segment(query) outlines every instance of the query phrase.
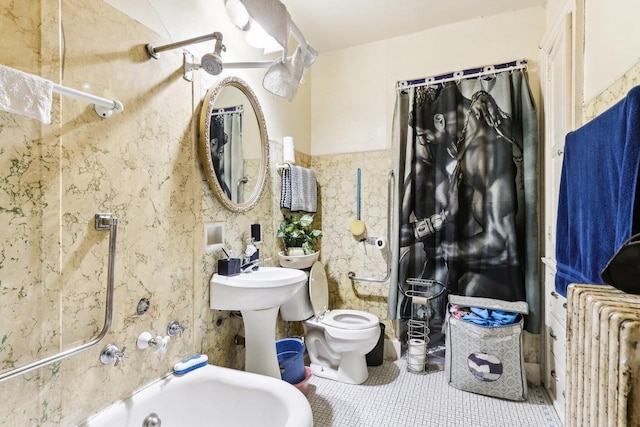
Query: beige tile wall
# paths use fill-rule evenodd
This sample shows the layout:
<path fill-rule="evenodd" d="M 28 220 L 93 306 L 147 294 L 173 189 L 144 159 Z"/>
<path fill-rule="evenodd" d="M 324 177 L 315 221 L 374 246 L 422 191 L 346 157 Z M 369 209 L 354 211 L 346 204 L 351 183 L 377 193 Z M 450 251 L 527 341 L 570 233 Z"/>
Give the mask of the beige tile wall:
<path fill-rule="evenodd" d="M 204 253 L 203 223 L 220 221 L 226 224 L 226 244 L 238 254 L 244 246 L 251 222 L 262 222 L 264 239 L 260 247 L 264 258 L 275 257 L 273 179 L 269 178 L 266 191 L 256 208 L 241 216 L 224 210 L 213 196 L 200 167 L 197 151 L 197 122 L 200 87 L 182 80 L 180 51 L 164 52 L 160 61 L 147 60 L 144 43 L 162 44 L 166 41 L 100 0 L 51 2 L 0 0 L 1 63 L 63 84 L 123 102 L 126 110 L 105 120 L 96 115 L 89 104 L 56 95 L 51 125 L 0 111 L 0 220 L 0 319 L 0 372 L 85 342 L 103 327 L 108 233 L 94 230 L 94 214 L 111 211 L 119 219 L 113 323 L 111 331 L 100 345 L 67 360 L 0 383 L 0 425 L 72 425 L 138 387 L 168 372 L 177 360 L 204 351 L 216 365 L 242 368 L 244 349 L 233 344 L 234 335 L 242 332 L 242 321 L 209 308 L 208 283 L 221 253 Z M 162 335 L 173 318 L 189 326 L 185 334 L 171 340 L 167 354 L 136 350 L 135 339 L 143 330 Z M 101 347 L 111 342 L 126 348 L 127 359 L 116 367 L 99 363 Z M 152 305 L 145 315 L 134 314 L 140 298 L 148 298 Z M 287 332 L 285 325 L 279 325 L 279 336 Z"/>
<path fill-rule="evenodd" d="M 318 217 L 324 234 L 321 243 L 320 259 L 325 265 L 329 283 L 330 299 L 330 308 L 346 308 L 368 311 L 378 316 L 386 325 L 387 336 L 393 336 L 393 328 L 391 322 L 386 319 L 387 307 L 388 283 L 372 283 L 353 281 L 347 276 L 350 270 L 360 277 L 384 278 L 386 271 L 386 259 L 388 246 L 382 250 L 359 241 L 350 233 L 349 226 L 356 217 L 356 169 L 361 168 L 361 220 L 366 224 L 366 236 L 385 237 L 387 224 L 387 175 L 392 166 L 391 150 L 384 150 L 359 153 L 312 157 L 311 164 L 318 178 L 321 215 Z"/>

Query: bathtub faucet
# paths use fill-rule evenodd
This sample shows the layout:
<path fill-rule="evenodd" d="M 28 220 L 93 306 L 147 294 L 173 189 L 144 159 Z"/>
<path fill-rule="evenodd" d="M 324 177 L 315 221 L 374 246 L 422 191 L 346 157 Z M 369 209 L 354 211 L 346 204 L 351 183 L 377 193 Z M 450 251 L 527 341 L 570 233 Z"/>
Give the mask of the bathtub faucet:
<path fill-rule="evenodd" d="M 100 359 L 103 364 L 109 364 L 115 362 L 114 366 L 118 366 L 119 362 L 124 359 L 129 359 L 125 354 L 126 347 L 123 347 L 121 351 L 115 344 L 109 344 L 101 351 Z"/>
<path fill-rule="evenodd" d="M 187 327 L 183 325 L 178 321 L 177 320 L 173 320 L 168 324 L 167 329 L 167 335 L 171 337 L 178 335 L 181 336 L 183 332 L 187 329 Z"/>

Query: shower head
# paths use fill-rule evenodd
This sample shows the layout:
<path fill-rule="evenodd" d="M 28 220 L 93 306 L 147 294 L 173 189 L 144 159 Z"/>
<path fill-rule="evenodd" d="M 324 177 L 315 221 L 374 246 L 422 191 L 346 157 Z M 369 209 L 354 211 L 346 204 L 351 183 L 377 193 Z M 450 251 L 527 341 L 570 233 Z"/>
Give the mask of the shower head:
<path fill-rule="evenodd" d="M 223 70 L 223 63 L 221 58 L 219 54 L 213 53 L 208 53 L 202 56 L 201 61 L 200 68 L 204 69 L 208 73 L 215 76 L 220 74 Z"/>

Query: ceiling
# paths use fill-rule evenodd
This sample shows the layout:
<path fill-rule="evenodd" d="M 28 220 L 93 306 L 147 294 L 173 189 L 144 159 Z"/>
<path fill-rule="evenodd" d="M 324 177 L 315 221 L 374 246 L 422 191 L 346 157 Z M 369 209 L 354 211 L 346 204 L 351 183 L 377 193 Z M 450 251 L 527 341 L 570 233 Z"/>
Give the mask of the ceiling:
<path fill-rule="evenodd" d="M 482 17 L 501 14 L 532 7 L 544 6 L 547 0 L 280 0 L 286 5 L 293 20 L 313 47 L 322 52 L 337 50 L 381 40 L 414 33 L 437 27 Z"/>

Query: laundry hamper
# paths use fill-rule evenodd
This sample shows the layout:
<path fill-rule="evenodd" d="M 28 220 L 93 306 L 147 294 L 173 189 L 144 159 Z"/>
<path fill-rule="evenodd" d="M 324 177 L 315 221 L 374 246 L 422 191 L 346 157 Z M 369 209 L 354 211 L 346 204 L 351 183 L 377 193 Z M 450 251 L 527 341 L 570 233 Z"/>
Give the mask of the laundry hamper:
<path fill-rule="evenodd" d="M 487 326 L 479 325 L 451 316 L 448 311 L 445 325 L 446 333 L 445 376 L 449 385 L 464 391 L 516 401 L 523 401 L 527 399 L 527 387 L 522 349 L 523 315 L 528 313 L 527 302 L 510 302 L 486 298 L 449 295 L 449 305 L 454 304 L 461 307 L 474 307 L 515 313 L 519 313 L 514 324 L 498 326 Z"/>

